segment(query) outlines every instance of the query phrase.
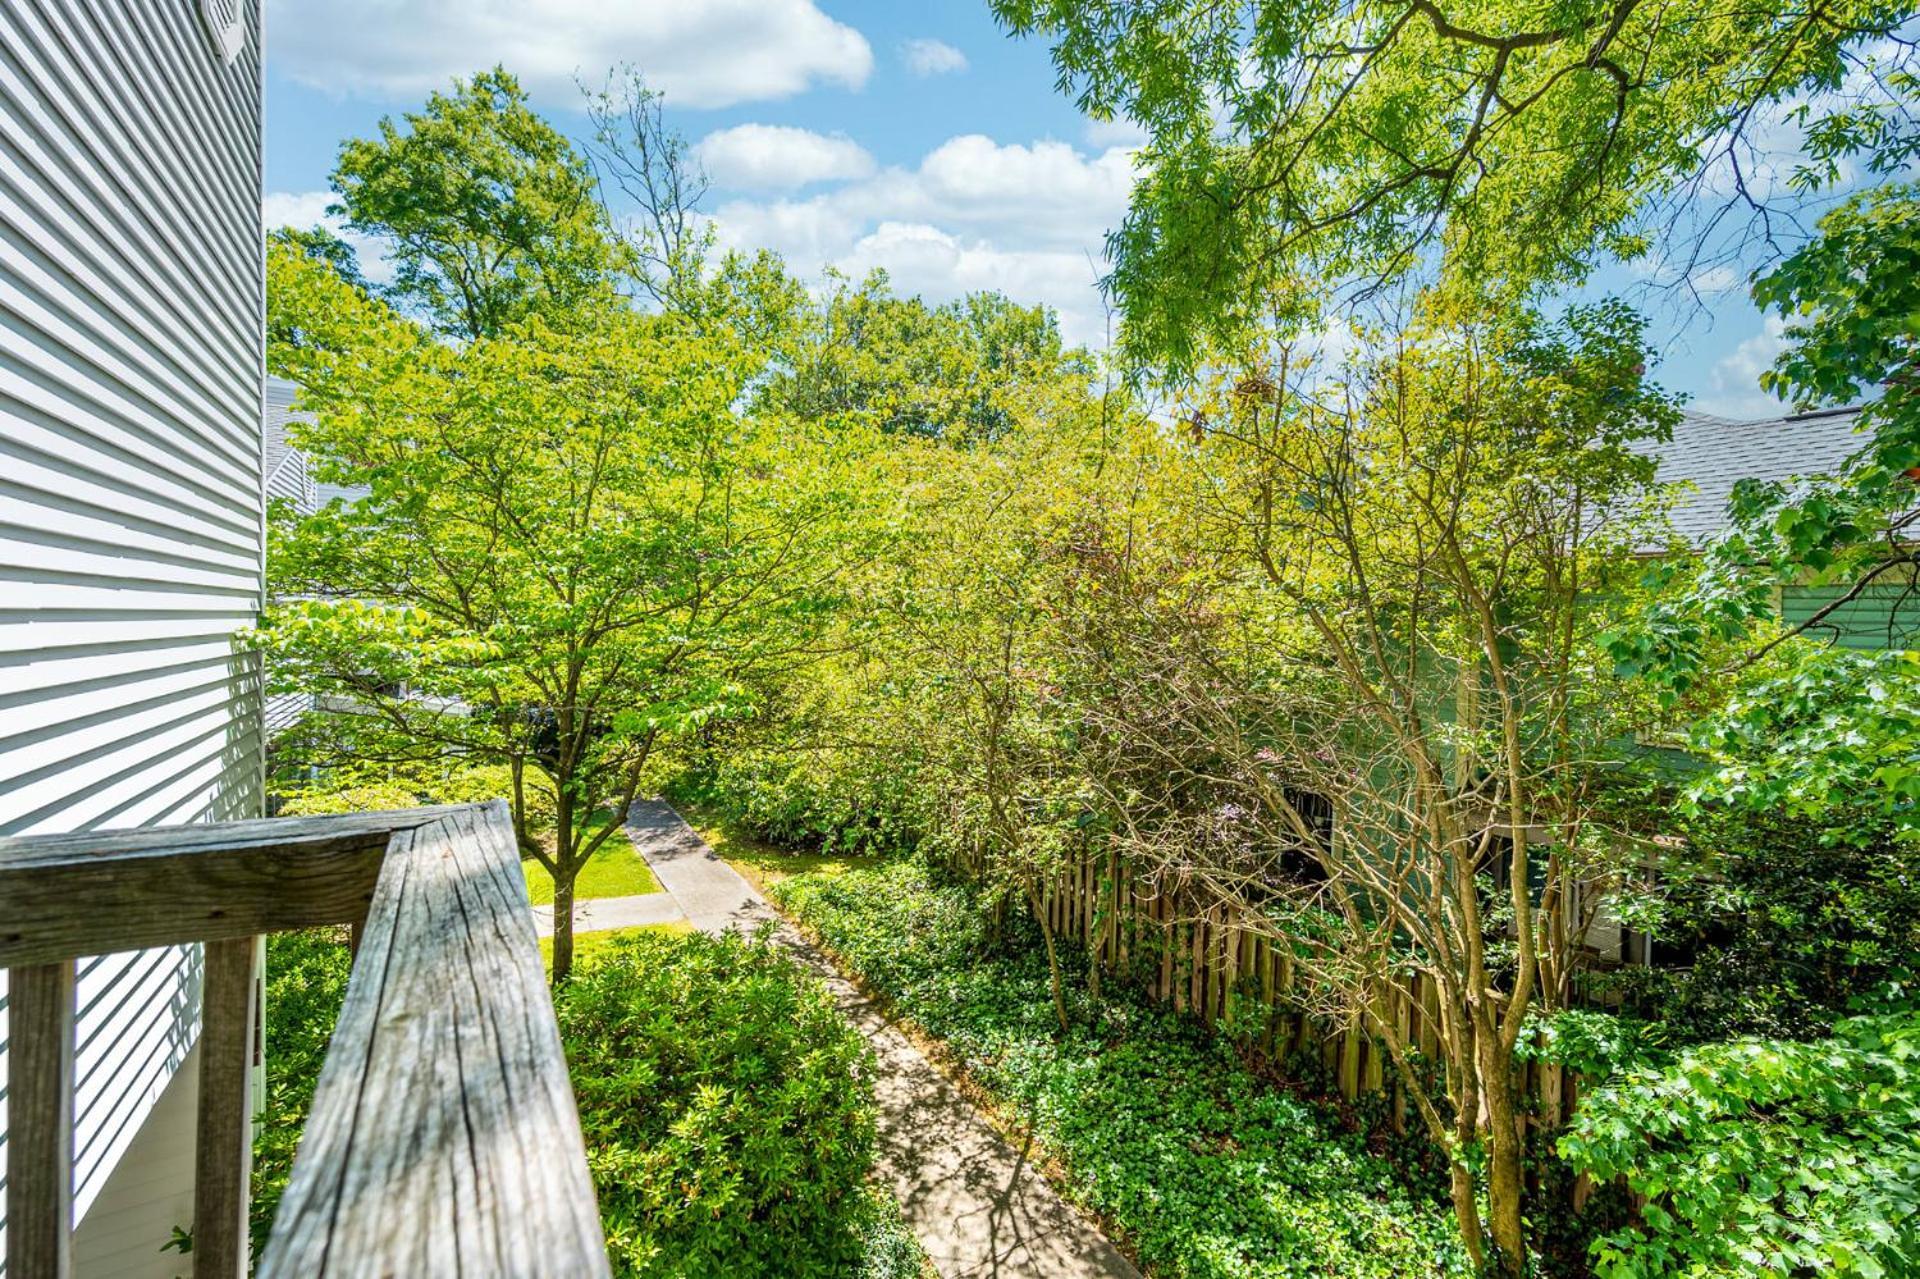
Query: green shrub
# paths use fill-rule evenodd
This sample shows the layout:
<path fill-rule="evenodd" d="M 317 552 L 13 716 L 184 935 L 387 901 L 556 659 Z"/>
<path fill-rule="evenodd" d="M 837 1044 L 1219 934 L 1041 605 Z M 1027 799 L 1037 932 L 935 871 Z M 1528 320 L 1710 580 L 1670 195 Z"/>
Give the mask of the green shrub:
<path fill-rule="evenodd" d="M 767 944 L 650 932 L 607 939 L 558 1006 L 611 1254 L 619 1270 L 650 1275 L 851 1275 L 861 1279 L 918 1279 L 925 1256 L 902 1222 L 892 1197 L 865 1183 L 872 1143 L 871 1087 L 863 1044 L 812 980 Z M 267 1080 L 254 1156 L 250 1228 L 256 1258 L 267 1241 L 345 993 L 351 962 L 344 929 L 270 935 L 264 1024 Z"/>
<path fill-rule="evenodd" d="M 561 994 L 557 1007 L 611 1255 L 619 1272 L 652 1276 L 841 1276 L 858 1270 L 874 1223 L 875 1206 L 866 1182 L 873 1154 L 874 1128 L 869 1050 L 820 986 L 768 940 L 636 932 L 621 938 L 585 965 Z"/>
<path fill-rule="evenodd" d="M 1043 957 L 990 945 L 984 922 L 961 887 L 936 885 L 917 864 L 901 862 L 833 877 L 796 876 L 771 891 L 874 987 L 947 1045 L 975 1078 L 1024 1121 L 1067 1171 L 1075 1197 L 1121 1228 L 1156 1274 L 1214 1279 L 1278 1279 L 1283 1276 L 1402 1277 L 1469 1273 L 1447 1208 L 1406 1194 L 1385 1162 L 1369 1153 L 1360 1137 L 1342 1131 L 1329 1111 L 1260 1083 L 1230 1049 L 1183 1020 L 1122 996 L 1097 1001 L 1072 991 L 1073 1032 L 1062 1038 L 1054 1024 Z"/>
<path fill-rule="evenodd" d="M 254 1257 L 261 1255 L 291 1171 L 293 1158 L 345 994 L 352 958 L 344 928 L 270 934 L 267 943 L 265 1002 L 263 1021 L 266 1084 L 254 1145 L 251 1184 L 250 1231 Z"/>
<path fill-rule="evenodd" d="M 1624 995 L 1626 1010 L 1658 1024 L 1669 1042 L 1677 1045 L 1746 1036 L 1806 1040 L 1825 1036 L 1855 996 L 1895 978 L 1920 956 L 1920 861 L 1912 844 L 1896 838 L 1892 824 L 1856 817 L 1826 826 L 1788 815 L 1716 808 L 1686 820 L 1684 848 L 1668 859 L 1658 893 L 1627 904 L 1650 917 L 1632 923 L 1654 934 L 1657 948 L 1690 956 L 1680 968 L 1631 968 L 1589 984 Z"/>
<path fill-rule="evenodd" d="M 510 798 L 513 793 L 512 775 L 504 765 L 474 764 L 456 755 L 441 759 L 380 766 L 338 765 L 318 770 L 290 770 L 273 785 L 278 814 L 291 816 L 383 811 L 429 804 L 458 804 Z M 549 787 L 530 771 L 524 790 L 528 820 L 534 829 L 550 829 L 554 821 L 554 801 Z"/>
<path fill-rule="evenodd" d="M 891 1194 L 874 1185 L 867 1190 L 867 1208 L 858 1221 L 862 1239 L 862 1258 L 853 1279 L 933 1279 L 934 1273 L 925 1252 L 906 1226 L 898 1203 Z"/>
<path fill-rule="evenodd" d="M 722 809 L 762 840 L 783 848 L 831 854 L 901 852 L 916 845 L 923 822 L 915 807 L 920 798 L 894 757 L 877 766 L 865 766 L 825 752 L 799 752 L 757 749 L 749 741 L 724 741 L 702 759 L 667 780 L 666 791 L 671 799 Z"/>
<path fill-rule="evenodd" d="M 1666 1275 L 1733 1276 L 1836 1274 L 1869 1278 L 1920 1273 L 1920 1016 L 1909 1012 L 1841 1020 L 1830 1039 L 1801 1043 L 1750 1038 L 1689 1048 L 1669 1063 L 1631 1067 L 1585 1098 L 1558 1147 L 1575 1167 L 1601 1180 L 1622 1176 L 1646 1200 L 1639 1222 L 1595 1241 L 1595 1270 L 1607 1279 L 1645 1279 Z"/>

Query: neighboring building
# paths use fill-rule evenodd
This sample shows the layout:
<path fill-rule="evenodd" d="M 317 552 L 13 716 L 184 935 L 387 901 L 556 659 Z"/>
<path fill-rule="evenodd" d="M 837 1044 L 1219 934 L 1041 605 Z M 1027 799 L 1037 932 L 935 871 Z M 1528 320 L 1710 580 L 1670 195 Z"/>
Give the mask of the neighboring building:
<path fill-rule="evenodd" d="M 259 815 L 263 801 L 260 663 L 235 641 L 261 610 L 263 582 L 261 399 L 263 314 L 259 0 L 8 0 L 0 9 L 0 314 L 0 766 L 0 836 L 233 819 Z M 74 1209 L 76 1271 L 83 1276 L 174 1276 L 186 1262 L 159 1249 L 192 1215 L 194 1094 L 200 948 L 188 945 L 84 960 L 79 964 Z"/>
<path fill-rule="evenodd" d="M 267 501 L 283 500 L 304 515 L 320 507 L 320 487 L 313 478 L 306 454 L 289 443 L 287 429 L 291 422 L 310 419 L 311 415 L 293 411 L 291 406 L 299 388 L 291 380 L 269 377 L 265 382 L 260 428 L 265 476 L 264 489 Z M 296 723 L 314 705 L 311 694 L 283 693 L 265 697 L 265 730 L 269 741 Z"/>
<path fill-rule="evenodd" d="M 288 425 L 297 421 L 312 421 L 312 414 L 293 411 L 292 405 L 299 388 L 297 384 L 282 378 L 269 377 L 265 379 L 261 423 L 265 492 L 267 500 L 285 499 L 300 513 L 310 513 L 320 505 L 319 487 L 313 478 L 306 454 L 288 442 Z"/>
<path fill-rule="evenodd" d="M 1674 528 L 1686 540 L 1698 546 L 1726 529 L 1726 508 L 1736 483 L 1747 478 L 1774 481 L 1835 470 L 1865 442 L 1855 432 L 1857 406 L 1743 421 L 1693 412 L 1684 414 L 1670 441 L 1651 450 L 1659 460 L 1659 477 L 1663 482 L 1686 481 L 1694 488 L 1678 502 L 1672 514 Z"/>
<path fill-rule="evenodd" d="M 1675 533 L 1694 547 L 1703 546 L 1729 529 L 1728 504 L 1736 484 L 1745 478 L 1791 485 L 1796 479 L 1835 472 L 1867 442 L 1856 432 L 1859 409 L 1856 405 L 1743 421 L 1689 411 L 1675 427 L 1671 440 L 1651 450 L 1659 460 L 1658 480 L 1689 484 L 1670 514 Z M 1920 638 L 1920 606 L 1906 586 L 1871 587 L 1833 613 L 1811 636 L 1854 648 L 1913 647 Z M 1607 959 L 1642 965 L 1691 962 L 1689 951 L 1621 926 L 1604 907 L 1589 940 Z M 1780 589 L 1781 616 L 1788 621 L 1803 621 L 1847 592 L 1846 583 L 1821 586 L 1790 585 Z M 1649 742 L 1680 776 L 1700 767 L 1676 735 L 1675 740 L 1653 739 Z"/>
<path fill-rule="evenodd" d="M 284 500 L 299 514 L 310 514 L 336 500 L 350 504 L 369 494 L 370 488 L 317 482 L 308 456 L 288 439 L 289 424 L 313 421 L 312 413 L 291 408 L 299 391 L 298 384 L 283 378 L 267 377 L 261 417 L 261 434 L 266 474 L 265 487 L 267 501 Z M 322 704 L 309 692 L 271 694 L 265 698 L 265 725 L 268 743 L 293 726 L 309 711 Z"/>
<path fill-rule="evenodd" d="M 289 441 L 288 428 L 295 423 L 311 423 L 315 416 L 310 412 L 291 408 L 300 389 L 298 383 L 271 375 L 266 378 L 261 427 L 267 467 L 266 493 L 270 501 L 281 496 L 291 501 L 300 513 L 310 513 L 336 500 L 351 503 L 369 495 L 371 490 L 363 485 L 341 485 L 316 480 L 310 459 Z"/>
<path fill-rule="evenodd" d="M 1745 478 L 1789 482 L 1797 477 L 1834 472 L 1867 442 L 1856 432 L 1858 407 L 1818 410 L 1750 421 L 1739 421 L 1689 412 L 1675 429 L 1671 442 L 1657 447 L 1661 481 L 1689 481 L 1694 490 L 1682 498 L 1671 515 L 1676 531 L 1691 544 L 1700 545 L 1726 530 L 1727 504 L 1736 483 Z M 1868 587 L 1831 614 L 1809 635 L 1859 649 L 1920 647 L 1920 604 L 1910 583 L 1892 582 Z M 1786 586 L 1780 594 L 1781 615 L 1789 622 L 1805 621 L 1847 593 L 1847 583 L 1822 586 Z"/>

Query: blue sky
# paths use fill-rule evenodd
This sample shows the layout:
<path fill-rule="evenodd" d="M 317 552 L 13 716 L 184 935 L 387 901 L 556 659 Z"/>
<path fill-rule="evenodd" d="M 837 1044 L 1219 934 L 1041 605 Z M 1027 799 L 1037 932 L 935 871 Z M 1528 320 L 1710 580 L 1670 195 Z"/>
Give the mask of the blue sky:
<path fill-rule="evenodd" d="M 900 4 L 814 0 L 343 0 L 268 0 L 265 188 L 268 222 L 309 224 L 322 216 L 328 175 L 341 140 L 369 134 L 382 116 L 407 110 L 453 77 L 499 61 L 523 78 L 548 116 L 569 132 L 583 127 L 574 74 L 596 81 L 616 62 L 631 61 L 664 91 L 674 126 L 698 143 L 714 184 L 706 206 L 726 243 L 778 249 L 809 278 L 830 264 L 856 275 L 884 265 L 900 289 L 940 300 L 985 287 L 1056 308 L 1070 341 L 1102 342 L 1107 320 L 1095 286 L 1103 233 L 1124 214 L 1130 170 L 1127 129 L 1087 122 L 1057 90 L 1046 46 L 1007 38 L 981 0 Z M 1669 294 L 1652 298 L 1648 309 L 1666 356 L 1655 373 L 1703 410 L 1740 417 L 1771 411 L 1754 380 L 1779 348 L 1778 330 L 1755 313 L 1733 273 L 1720 271 L 1705 283 L 1704 304 L 1677 305 Z M 1604 287 L 1632 287 L 1636 275 L 1617 270 L 1602 278 Z"/>

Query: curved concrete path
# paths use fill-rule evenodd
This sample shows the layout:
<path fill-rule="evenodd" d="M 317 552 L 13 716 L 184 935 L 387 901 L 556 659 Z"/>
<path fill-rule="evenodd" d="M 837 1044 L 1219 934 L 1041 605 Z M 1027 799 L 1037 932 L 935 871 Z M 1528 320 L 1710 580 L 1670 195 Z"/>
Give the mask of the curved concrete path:
<path fill-rule="evenodd" d="M 708 933 L 775 922 L 779 940 L 822 979 L 846 1015 L 866 1035 L 877 1057 L 878 1173 L 895 1191 L 908 1225 L 945 1279 L 1139 1279 L 1139 1273 L 1089 1220 L 1065 1202 L 1028 1160 L 1026 1151 L 1011 1146 L 879 1010 L 782 919 L 748 882 L 718 857 L 672 808 L 660 801 L 635 803 L 627 818 L 628 834 L 684 917 Z"/>
<path fill-rule="evenodd" d="M 576 900 L 573 911 L 574 934 L 657 925 L 684 919 L 684 913 L 676 900 L 666 891 L 642 895 Z M 550 905 L 533 907 L 538 937 L 552 936 L 554 924 L 554 908 Z"/>

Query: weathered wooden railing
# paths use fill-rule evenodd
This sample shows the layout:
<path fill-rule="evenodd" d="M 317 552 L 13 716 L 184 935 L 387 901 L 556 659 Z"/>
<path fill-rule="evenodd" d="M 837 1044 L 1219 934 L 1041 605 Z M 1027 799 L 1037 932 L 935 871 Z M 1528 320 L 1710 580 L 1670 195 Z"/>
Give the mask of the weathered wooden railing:
<path fill-rule="evenodd" d="M 64 1279 L 71 1271 L 76 958 L 188 941 L 205 943 L 192 1260 L 195 1275 L 233 1279 L 246 1271 L 250 1064 L 256 1026 L 255 938 L 268 931 L 353 924 L 360 938 L 346 997 L 259 1275 L 606 1275 L 608 1267 L 578 1119 L 540 959 L 513 832 L 502 804 L 0 840 L 0 963 L 9 969 L 10 1037 L 7 1233 L 8 1274 L 23 1279 Z"/>

